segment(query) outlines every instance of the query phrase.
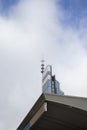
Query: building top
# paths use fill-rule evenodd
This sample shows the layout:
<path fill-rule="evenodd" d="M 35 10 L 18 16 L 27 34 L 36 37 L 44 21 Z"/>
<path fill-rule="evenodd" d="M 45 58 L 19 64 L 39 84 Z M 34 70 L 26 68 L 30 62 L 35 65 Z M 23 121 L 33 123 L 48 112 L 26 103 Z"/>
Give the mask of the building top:
<path fill-rule="evenodd" d="M 41 70 L 42 76 L 42 92 L 45 93 L 51 94 L 64 95 L 64 93 L 60 88 L 60 84 L 58 80 L 57 82 L 55 75 L 52 75 L 52 66 L 51 65 L 47 65 L 45 69 L 44 70 L 44 65 L 42 62 L 41 66 L 42 66 Z"/>
<path fill-rule="evenodd" d="M 87 98 L 83 98 L 67 96 L 62 96 L 54 94 L 42 94 L 25 118 L 22 122 L 17 129 L 18 130 L 34 130 L 39 129 L 37 130 L 45 129 L 43 130 L 52 129 L 57 129 L 64 130 L 69 129 L 73 130 L 77 129 L 79 130 L 83 129 L 86 130 L 87 128 Z"/>

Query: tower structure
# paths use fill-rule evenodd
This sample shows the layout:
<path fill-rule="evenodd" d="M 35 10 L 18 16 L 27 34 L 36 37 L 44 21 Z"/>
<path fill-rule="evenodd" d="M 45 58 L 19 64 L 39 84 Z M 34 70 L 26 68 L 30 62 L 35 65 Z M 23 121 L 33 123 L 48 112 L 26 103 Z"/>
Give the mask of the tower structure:
<path fill-rule="evenodd" d="M 51 65 L 47 65 L 45 69 L 44 68 L 44 64 L 40 65 L 42 66 L 41 70 L 42 76 L 42 92 L 45 93 L 53 94 L 64 95 L 64 92 L 60 89 L 60 85 L 59 81 L 56 80 L 55 75 L 52 75 L 52 66 Z"/>

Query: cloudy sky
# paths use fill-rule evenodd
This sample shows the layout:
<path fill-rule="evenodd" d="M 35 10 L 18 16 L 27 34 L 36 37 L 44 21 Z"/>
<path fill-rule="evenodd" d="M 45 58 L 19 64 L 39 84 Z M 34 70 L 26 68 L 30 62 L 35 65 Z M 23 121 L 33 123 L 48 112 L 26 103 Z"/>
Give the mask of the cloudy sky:
<path fill-rule="evenodd" d="M 65 93 L 65 95 L 71 95 L 76 96 L 87 97 L 87 0 L 0 0 L 0 130 L 15 130 L 18 126 L 25 116 L 42 92 L 41 83 L 40 62 L 43 57 L 45 60 L 45 65 L 49 64 L 53 66 L 53 74 L 56 74 L 56 79 L 60 81 L 61 88 Z"/>

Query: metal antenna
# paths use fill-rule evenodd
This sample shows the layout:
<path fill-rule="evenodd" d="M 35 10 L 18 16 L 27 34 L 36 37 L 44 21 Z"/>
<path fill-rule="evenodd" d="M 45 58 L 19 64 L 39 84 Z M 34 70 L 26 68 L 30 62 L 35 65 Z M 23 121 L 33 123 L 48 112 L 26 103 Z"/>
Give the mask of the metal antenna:
<path fill-rule="evenodd" d="M 44 71 L 44 62 L 46 61 L 42 60 L 41 61 L 41 71 L 42 75 Z"/>

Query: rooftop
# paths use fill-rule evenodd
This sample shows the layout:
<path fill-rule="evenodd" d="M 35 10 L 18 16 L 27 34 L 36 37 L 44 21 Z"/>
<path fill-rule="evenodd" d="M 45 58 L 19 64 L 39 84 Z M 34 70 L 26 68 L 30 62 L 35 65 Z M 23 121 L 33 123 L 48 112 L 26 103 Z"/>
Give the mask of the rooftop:
<path fill-rule="evenodd" d="M 25 118 L 22 122 L 17 129 L 18 130 L 47 130 L 51 129 L 70 130 L 76 130 L 76 129 L 80 130 L 84 129 L 87 130 L 87 98 L 76 97 L 70 96 L 61 96 L 54 94 L 42 94 L 37 101 Z"/>

